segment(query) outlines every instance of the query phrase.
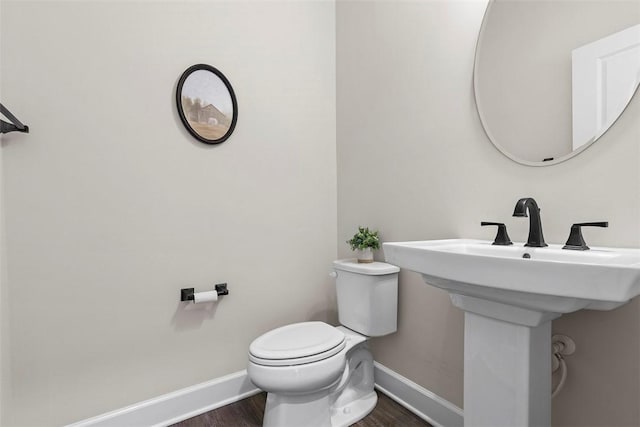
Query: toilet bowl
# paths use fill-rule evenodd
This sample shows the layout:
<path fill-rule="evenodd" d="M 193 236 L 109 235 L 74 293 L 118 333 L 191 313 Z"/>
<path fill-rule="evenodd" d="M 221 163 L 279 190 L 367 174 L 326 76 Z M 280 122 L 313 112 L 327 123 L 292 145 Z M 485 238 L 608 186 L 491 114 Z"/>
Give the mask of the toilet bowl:
<path fill-rule="evenodd" d="M 335 383 L 343 372 L 346 361 L 345 355 L 346 341 L 344 333 L 333 327 L 323 322 L 307 322 L 288 325 L 271 331 L 256 339 L 250 346 L 248 372 L 253 383 L 261 389 L 278 393 L 301 394 L 323 390 Z"/>
<path fill-rule="evenodd" d="M 368 337 L 385 335 L 396 331 L 397 309 L 397 267 L 384 263 L 358 264 L 353 260 L 340 260 L 334 262 L 340 322 L 344 325 L 335 327 L 323 322 L 314 321 L 291 324 L 269 331 L 253 341 L 249 348 L 248 376 L 255 385 L 268 393 L 263 422 L 264 427 L 338 427 L 351 425 L 366 416 L 376 406 L 377 396 L 374 390 L 373 357 L 368 346 Z"/>
<path fill-rule="evenodd" d="M 263 425 L 268 427 L 299 426 L 347 426 L 367 415 L 374 407 L 377 401 L 377 397 L 373 389 L 373 359 L 366 343 L 368 338 L 341 326 L 334 327 L 322 322 L 306 322 L 289 325 L 269 332 L 282 333 L 295 331 L 301 335 L 307 333 L 306 337 L 310 342 L 318 331 L 333 331 L 335 339 L 341 339 L 339 344 L 318 353 L 286 359 L 267 359 L 257 356 L 262 348 L 260 344 L 270 343 L 266 339 L 257 344 L 254 340 L 250 349 L 248 374 L 254 384 L 268 393 Z M 305 362 L 306 359 L 317 359 L 311 362 Z M 318 340 L 317 348 L 321 348 Z"/>

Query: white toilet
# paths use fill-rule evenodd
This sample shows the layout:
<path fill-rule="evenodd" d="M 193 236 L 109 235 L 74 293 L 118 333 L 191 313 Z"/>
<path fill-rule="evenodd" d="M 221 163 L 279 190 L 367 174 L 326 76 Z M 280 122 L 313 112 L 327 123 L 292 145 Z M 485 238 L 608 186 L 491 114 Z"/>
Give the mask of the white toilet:
<path fill-rule="evenodd" d="M 351 425 L 366 416 L 376 406 L 377 396 L 374 390 L 373 359 L 367 343 L 369 337 L 382 336 L 395 332 L 397 328 L 397 282 L 399 267 L 380 262 L 358 264 L 356 260 L 338 260 L 333 263 L 336 281 L 339 321 L 343 326 L 334 327 L 322 322 L 315 321 L 292 324 L 269 331 L 253 341 L 249 350 L 248 376 L 255 385 L 268 392 L 263 424 L 266 427 L 334 427 Z"/>

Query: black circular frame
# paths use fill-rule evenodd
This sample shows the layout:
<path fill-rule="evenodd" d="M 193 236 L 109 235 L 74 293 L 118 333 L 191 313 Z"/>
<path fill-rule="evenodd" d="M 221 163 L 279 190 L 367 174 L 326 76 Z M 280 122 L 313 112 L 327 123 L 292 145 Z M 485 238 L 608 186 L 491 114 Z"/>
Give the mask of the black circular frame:
<path fill-rule="evenodd" d="M 183 124 L 190 134 L 200 141 L 206 144 L 218 144 L 223 142 L 228 139 L 233 132 L 236 125 L 238 113 L 238 109 L 236 97 L 233 89 L 230 83 L 223 73 L 214 67 L 206 64 L 197 64 L 187 68 L 181 76 L 178 82 L 176 92 L 176 102 L 178 113 Z M 223 136 L 217 139 L 207 139 L 198 133 L 192 128 L 187 119 L 183 110 L 182 103 L 182 92 L 183 86 L 187 78 L 194 72 L 200 70 L 205 70 L 214 74 L 222 80 L 228 91 L 232 101 L 233 107 L 233 116 L 228 130 Z"/>

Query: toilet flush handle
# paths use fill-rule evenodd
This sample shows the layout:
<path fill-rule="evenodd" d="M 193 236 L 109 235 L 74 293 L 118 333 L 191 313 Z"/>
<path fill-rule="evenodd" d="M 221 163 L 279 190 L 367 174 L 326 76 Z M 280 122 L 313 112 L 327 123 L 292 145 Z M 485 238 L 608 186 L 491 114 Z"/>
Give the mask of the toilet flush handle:
<path fill-rule="evenodd" d="M 333 271 L 329 273 L 329 277 L 333 278 L 337 278 L 337 272 Z"/>

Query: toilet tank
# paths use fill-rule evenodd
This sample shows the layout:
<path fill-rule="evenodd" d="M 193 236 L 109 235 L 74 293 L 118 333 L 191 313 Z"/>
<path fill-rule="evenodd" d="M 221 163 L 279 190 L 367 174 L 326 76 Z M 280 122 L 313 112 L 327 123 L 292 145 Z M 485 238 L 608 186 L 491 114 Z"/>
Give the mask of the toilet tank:
<path fill-rule="evenodd" d="M 397 331 L 397 293 L 399 268 L 383 262 L 359 263 L 355 259 L 335 260 L 333 264 L 335 271 L 339 320 L 342 325 L 363 335 L 373 337 L 386 335 Z"/>

